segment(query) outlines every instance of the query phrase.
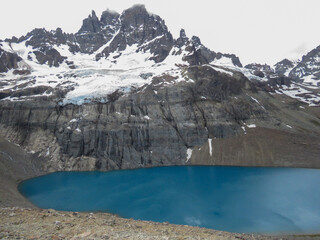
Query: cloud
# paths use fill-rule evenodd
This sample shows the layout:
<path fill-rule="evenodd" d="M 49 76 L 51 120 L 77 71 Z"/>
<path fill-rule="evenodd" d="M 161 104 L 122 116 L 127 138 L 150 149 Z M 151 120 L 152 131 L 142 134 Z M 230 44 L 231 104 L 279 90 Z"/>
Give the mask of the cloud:
<path fill-rule="evenodd" d="M 295 48 L 288 52 L 286 53 L 291 54 L 297 54 L 302 55 L 306 53 L 306 52 L 312 50 L 310 49 L 309 49 L 307 44 L 308 43 L 304 42 L 302 43 Z"/>

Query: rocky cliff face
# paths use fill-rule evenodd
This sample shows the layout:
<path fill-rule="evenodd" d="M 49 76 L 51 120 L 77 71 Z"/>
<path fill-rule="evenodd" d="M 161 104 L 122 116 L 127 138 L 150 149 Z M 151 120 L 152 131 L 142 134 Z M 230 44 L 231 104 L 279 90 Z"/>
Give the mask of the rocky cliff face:
<path fill-rule="evenodd" d="M 318 89 L 296 84 L 295 80 L 274 72 L 270 67 L 256 64 L 242 68 L 239 58 L 232 54 L 217 53 L 204 46 L 198 37 L 188 38 L 185 31 L 181 30 L 179 39 L 174 39 L 161 18 L 148 12 L 143 5 L 137 5 L 120 14 L 107 10 L 99 19 L 94 12 L 85 19 L 81 28 L 76 34 L 66 34 L 60 29 L 50 32 L 43 29 L 37 29 L 18 39 L 13 39 L 2 42 L 0 66 L 4 73 L 0 76 L 0 135 L 21 146 L 38 159 L 37 165 L 44 171 L 77 170 L 104 170 L 159 166 L 195 164 L 223 165 L 320 167 L 319 157 L 320 153 L 320 114 L 317 107 L 320 99 Z M 10 69 L 14 69 L 23 75 L 14 74 Z"/>
<path fill-rule="evenodd" d="M 3 49 L 2 50 L 2 45 L 0 41 L 0 73 L 6 72 L 11 69 L 15 69 L 18 68 L 18 63 L 22 60 L 17 54 L 10 52 L 8 52 Z"/>
<path fill-rule="evenodd" d="M 310 110 L 300 109 L 301 104 L 286 98 L 275 99 L 275 96 L 265 93 L 241 74 L 234 72 L 233 76 L 219 72 L 208 66 L 194 66 L 185 70 L 188 77 L 195 80 L 185 83 L 179 83 L 174 86 L 164 86 L 173 79 L 166 77 L 154 79 L 154 83 L 106 103 L 96 103 L 60 106 L 56 104 L 57 95 L 35 100 L 17 102 L 5 101 L 1 102 L 1 135 L 23 146 L 31 152 L 44 159 L 40 164 L 45 171 L 70 170 L 103 170 L 174 165 L 197 164 L 253 165 L 264 166 L 282 165 L 295 166 L 312 166 L 319 167 L 319 115 Z M 307 149 L 307 160 L 300 157 L 288 160 L 288 156 L 298 153 L 301 140 L 306 144 L 302 146 Z M 251 142 L 253 138 L 257 141 L 242 147 L 245 142 Z M 279 105 L 281 99 L 289 103 Z M 283 139 L 276 139 L 276 135 L 281 135 Z M 234 138 L 239 140 L 229 144 Z"/>
<path fill-rule="evenodd" d="M 285 59 L 275 64 L 275 72 L 281 75 L 285 75 L 288 76 L 289 72 L 295 67 L 296 63 L 287 59 Z"/>
<path fill-rule="evenodd" d="M 107 11 L 103 12 L 100 21 L 93 10 L 92 12 L 93 13 L 83 20 L 83 24 L 79 31 L 75 35 L 76 42 L 78 42 L 80 47 L 79 46 L 79 51 L 83 53 L 92 53 L 99 49 L 102 45 L 111 40 L 114 35 L 120 27 L 120 23 L 119 14 L 115 12 Z"/>

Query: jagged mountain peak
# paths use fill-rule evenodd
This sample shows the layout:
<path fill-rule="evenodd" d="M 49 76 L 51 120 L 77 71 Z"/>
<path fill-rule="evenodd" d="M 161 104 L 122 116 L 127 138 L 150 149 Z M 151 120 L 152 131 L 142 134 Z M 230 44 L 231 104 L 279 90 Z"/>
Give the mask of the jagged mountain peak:
<path fill-rule="evenodd" d="M 296 66 L 296 61 L 290 60 L 286 58 L 281 61 L 275 64 L 274 67 L 276 73 L 280 75 L 283 75 L 288 76 L 289 72 Z"/>
<path fill-rule="evenodd" d="M 91 15 L 88 16 L 92 18 L 97 18 L 97 16 L 94 10 L 92 10 Z"/>
<path fill-rule="evenodd" d="M 145 5 L 141 4 L 136 4 L 129 8 L 127 9 L 122 12 L 121 17 L 121 21 L 122 21 L 124 25 L 133 26 L 139 26 L 148 24 L 151 21 L 161 21 L 163 25 L 165 25 L 164 20 L 159 16 L 151 13 L 147 11 Z"/>
<path fill-rule="evenodd" d="M 48 31 L 44 29 L 36 29 L 29 33 L 19 43 L 8 45 L 8 48 L 17 53 L 23 59 L 23 64 L 10 65 L 5 69 L 26 67 L 31 70 L 31 76 L 41 73 L 45 79 L 49 71 L 57 75 L 49 82 L 59 84 L 65 80 L 68 91 L 74 87 L 73 92 L 68 95 L 66 102 L 82 103 L 84 94 L 80 95 L 79 88 L 88 87 L 85 91 L 87 96 L 104 96 L 117 89 L 134 85 L 139 86 L 144 83 L 149 82 L 156 76 L 166 74 L 180 81 L 187 80 L 181 75 L 184 68 L 188 66 L 208 64 L 217 66 L 216 70 L 229 68 L 233 71 L 243 71 L 241 62 L 235 54 L 216 53 L 203 45 L 199 37 L 195 36 L 188 38 L 184 29 L 181 29 L 179 39 L 174 39 L 163 19 L 159 16 L 148 12 L 144 5 L 136 5 L 120 13 L 108 10 L 104 11 L 99 18 L 94 11 L 88 17 L 83 20 L 83 24 L 78 32 L 74 34 L 66 34 L 60 29 L 53 31 Z M 101 87 L 97 91 L 97 83 L 110 78 L 114 83 Z M 93 77 L 91 89 L 82 79 L 85 75 L 87 79 Z M 117 69 L 125 72 L 116 73 L 111 79 L 110 73 Z M 130 77 L 126 76 L 126 71 L 131 73 Z M 56 70 L 49 68 L 57 66 Z"/>
<path fill-rule="evenodd" d="M 148 13 L 144 5 L 135 5 L 132 7 L 123 11 L 119 18 L 120 20 L 119 27 L 109 42 L 102 46 L 96 56 L 96 60 L 100 60 L 102 58 L 108 58 L 111 53 L 119 52 L 118 55 L 129 47 L 136 45 L 139 51 L 145 52 L 150 51 L 151 57 L 149 58 L 157 62 L 163 61 L 168 55 L 174 43 L 174 40 L 163 19 L 156 15 Z"/>
<path fill-rule="evenodd" d="M 190 64 L 209 63 L 217 57 L 220 58 L 223 54 L 216 55 L 216 53 L 203 46 L 199 37 L 194 37 L 190 40 L 186 35 L 184 29 L 181 30 L 179 39 L 175 40 L 169 31 L 163 19 L 157 15 L 148 12 L 145 6 L 141 4 L 137 4 L 125 10 L 120 14 L 114 11 L 108 10 L 104 11 L 99 19 L 94 10 L 84 19 L 81 27 L 76 34 L 66 34 L 60 29 L 53 31 L 48 31 L 44 29 L 35 29 L 19 39 L 18 42 L 26 41 L 26 46 L 31 46 L 46 55 L 45 51 L 51 50 L 54 46 L 67 45 L 70 52 L 74 53 L 79 52 L 87 54 L 96 54 L 95 59 L 108 58 L 111 53 L 124 51 L 129 46 L 137 45 L 137 51 L 145 52 L 150 51 L 151 55 L 149 58 L 157 63 L 162 61 L 167 57 L 174 46 L 180 48 L 189 46 L 189 53 L 191 53 L 190 45 L 194 46 L 196 49 L 201 48 L 202 50 L 195 55 L 197 59 Z M 231 61 L 234 65 L 241 66 L 240 61 Z M 233 55 L 225 55 L 225 57 L 235 59 Z M 60 64 L 55 64 L 52 66 L 57 66 Z M 39 62 L 44 63 L 38 59 Z"/>
<path fill-rule="evenodd" d="M 294 61 L 292 60 L 288 60 L 290 59 L 286 58 L 281 61 L 275 64 L 275 65 L 279 64 L 283 64 L 291 66 L 293 66 Z"/>
<path fill-rule="evenodd" d="M 198 47 L 202 45 L 200 38 L 196 36 L 192 36 L 191 39 L 192 44 L 196 47 Z"/>
<path fill-rule="evenodd" d="M 116 22 L 116 19 L 117 21 L 120 15 L 118 12 L 112 10 L 106 9 L 108 10 L 103 11 L 100 18 L 100 21 L 104 26 L 112 24 L 114 22 Z"/>
<path fill-rule="evenodd" d="M 180 32 L 179 37 L 176 41 L 176 43 L 175 43 L 178 48 L 180 48 L 188 43 L 189 39 L 186 34 L 186 33 L 184 29 L 181 29 Z"/>
<path fill-rule="evenodd" d="M 121 15 L 116 11 L 108 8 L 102 12 L 102 16 L 106 14 L 107 15 Z"/>
<path fill-rule="evenodd" d="M 185 29 L 182 28 L 180 31 L 179 36 L 179 38 L 186 39 L 188 39 L 186 34 Z"/>
<path fill-rule="evenodd" d="M 144 4 L 133 4 L 135 5 L 131 5 L 133 6 L 129 8 L 124 10 L 122 13 L 122 15 L 125 14 L 145 14 L 150 15 L 146 8 Z"/>
<path fill-rule="evenodd" d="M 144 5 L 140 4 L 138 4 L 128 9 L 123 11 L 120 18 L 121 18 L 122 28 L 128 30 L 133 29 L 137 27 L 141 30 L 147 28 L 152 28 L 156 31 L 159 29 L 163 31 L 168 31 L 168 29 L 166 25 L 165 26 L 165 21 L 159 16 L 154 14 L 150 14 L 147 10 Z"/>
<path fill-rule="evenodd" d="M 287 75 L 291 78 L 297 81 L 307 83 L 313 85 L 320 86 L 320 45 L 312 50 L 302 57 L 300 61 L 295 62 L 293 68 L 292 67 Z"/>
<path fill-rule="evenodd" d="M 92 10 L 92 12 L 87 18 L 83 20 L 83 23 L 78 33 L 89 32 L 97 33 L 98 32 L 101 30 L 101 24 L 94 10 Z"/>

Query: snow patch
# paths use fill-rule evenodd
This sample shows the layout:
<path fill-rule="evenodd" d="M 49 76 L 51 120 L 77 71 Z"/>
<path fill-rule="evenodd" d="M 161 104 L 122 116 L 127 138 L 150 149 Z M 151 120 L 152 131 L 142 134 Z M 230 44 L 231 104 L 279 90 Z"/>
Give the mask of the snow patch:
<path fill-rule="evenodd" d="M 311 87 L 296 83 L 297 84 L 291 84 L 291 86 L 290 87 L 283 85 L 281 90 L 276 90 L 275 92 L 278 94 L 284 94 L 299 101 L 306 103 L 310 106 L 319 106 L 320 98 L 320 94 L 310 91 Z"/>
<path fill-rule="evenodd" d="M 207 66 L 215 70 L 216 71 L 227 74 L 231 76 L 233 76 L 233 72 L 225 70 L 224 69 L 212 66 L 212 65 L 207 64 L 203 66 Z"/>
<path fill-rule="evenodd" d="M 253 97 L 247 94 L 247 96 L 248 96 L 259 105 L 265 110 L 264 106 L 256 99 Z"/>
<path fill-rule="evenodd" d="M 1 47 L 4 51 L 12 53 L 14 53 L 14 51 L 11 47 L 9 43 L 5 42 L 1 42 Z"/>
<path fill-rule="evenodd" d="M 49 156 L 50 154 L 50 149 L 48 147 L 46 154 L 46 156 Z"/>
<path fill-rule="evenodd" d="M 215 65 L 226 66 L 234 66 L 234 65 L 231 58 L 229 58 L 224 56 L 219 59 L 217 59 L 217 58 L 212 61 L 211 63 Z"/>
<path fill-rule="evenodd" d="M 75 119 L 73 119 L 68 122 L 72 123 L 77 122 L 79 120 Z"/>
<path fill-rule="evenodd" d="M 193 150 L 194 149 L 188 148 L 186 154 L 187 152 L 187 157 L 186 162 L 188 162 L 191 158 Z"/>
<path fill-rule="evenodd" d="M 120 27 L 119 29 L 107 43 L 101 47 L 94 53 L 95 55 L 100 53 L 103 52 L 104 49 L 110 46 L 110 45 L 114 39 L 119 33 L 120 31 Z"/>
<path fill-rule="evenodd" d="M 210 156 L 212 156 L 212 139 L 210 138 L 208 138 L 209 152 Z"/>

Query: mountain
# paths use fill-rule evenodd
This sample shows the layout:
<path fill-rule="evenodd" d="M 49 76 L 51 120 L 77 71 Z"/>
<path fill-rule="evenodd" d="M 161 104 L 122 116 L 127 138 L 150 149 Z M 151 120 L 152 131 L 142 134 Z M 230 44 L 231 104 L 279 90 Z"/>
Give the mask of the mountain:
<path fill-rule="evenodd" d="M 307 53 L 306 55 L 302 56 L 301 60 L 292 61 L 285 59 L 276 64 L 275 67 L 276 73 L 292 78 L 294 81 L 303 83 L 312 86 L 320 86 L 320 46 L 319 46 Z"/>
<path fill-rule="evenodd" d="M 35 29 L 20 38 L 11 38 L 0 42 L 0 136 L 20 146 L 36 159 L 37 166 L 44 172 L 67 170 L 104 170 L 159 166 L 204 164 L 209 165 L 272 166 L 319 167 L 320 143 L 320 96 L 316 81 L 311 84 L 306 80 L 307 76 L 317 76 L 317 53 L 308 54 L 298 63 L 283 61 L 274 68 L 267 65 L 250 64 L 243 67 L 238 56 L 213 51 L 203 45 L 197 36 L 188 37 L 182 28 L 179 37 L 174 39 L 162 18 L 147 11 L 143 5 L 135 5 L 120 14 L 107 9 L 99 19 L 94 11 L 86 18 L 77 33 L 65 33 L 59 28 L 53 31 Z M 302 66 L 307 66 L 309 75 L 299 76 L 299 80 L 291 75 Z"/>
<path fill-rule="evenodd" d="M 252 74 L 259 78 L 263 81 L 267 81 L 275 83 L 279 87 L 276 91 L 277 93 L 284 94 L 291 97 L 307 103 L 311 106 L 319 106 L 320 100 L 319 88 L 320 86 L 320 45 L 318 47 L 312 50 L 300 59 L 294 60 L 284 59 L 276 64 L 272 67 L 266 64 L 263 65 L 255 63 L 249 64 L 245 66 L 246 69 L 250 69 Z"/>
<path fill-rule="evenodd" d="M 286 59 L 283 60 L 279 62 L 274 65 L 275 72 L 280 75 L 283 75 L 288 76 L 290 72 L 293 68 L 297 66 L 298 62 L 299 61 L 293 61 Z"/>
<path fill-rule="evenodd" d="M 11 69 L 15 69 L 19 68 L 19 67 L 18 63 L 22 61 L 22 58 L 21 58 L 14 52 L 10 49 L 9 51 L 6 51 L 6 49 L 4 49 L 4 45 L 1 41 L 0 44 L 0 72 L 6 72 Z"/>
<path fill-rule="evenodd" d="M 302 60 L 290 71 L 289 76 L 290 77 L 296 80 L 313 85 L 320 86 L 320 46 L 317 47 L 302 57 Z"/>

